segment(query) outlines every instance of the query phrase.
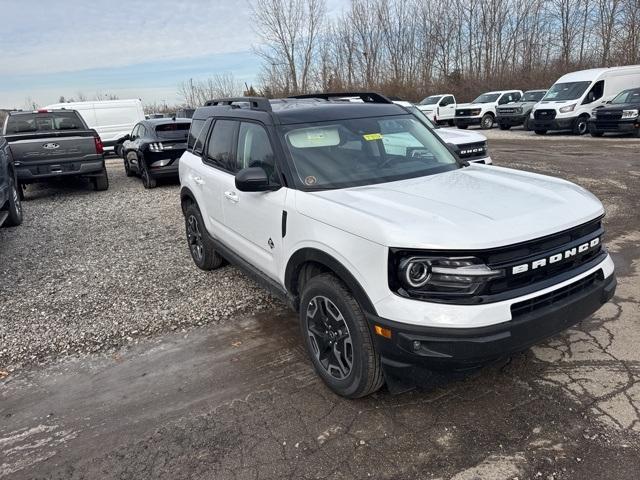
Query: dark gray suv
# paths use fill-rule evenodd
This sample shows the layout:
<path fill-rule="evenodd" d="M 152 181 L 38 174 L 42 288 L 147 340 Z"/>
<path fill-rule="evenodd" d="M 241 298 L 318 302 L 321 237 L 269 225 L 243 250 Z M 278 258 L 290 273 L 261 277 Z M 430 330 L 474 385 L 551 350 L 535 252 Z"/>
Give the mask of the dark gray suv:
<path fill-rule="evenodd" d="M 10 149 L 6 140 L 0 136 L 0 226 L 16 226 L 21 224 L 23 218 L 22 207 L 16 173 Z"/>

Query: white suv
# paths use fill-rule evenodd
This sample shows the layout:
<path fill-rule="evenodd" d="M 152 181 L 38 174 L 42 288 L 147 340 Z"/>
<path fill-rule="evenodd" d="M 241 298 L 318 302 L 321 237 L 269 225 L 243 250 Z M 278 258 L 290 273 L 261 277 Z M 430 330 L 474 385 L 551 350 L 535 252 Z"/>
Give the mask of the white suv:
<path fill-rule="evenodd" d="M 507 90 L 505 91 L 497 91 L 484 93 L 468 104 L 458 104 L 456 108 L 454 123 L 458 128 L 465 129 L 472 125 L 477 125 L 484 129 L 488 129 L 492 128 L 497 115 L 496 110 L 497 106 L 517 102 L 520 100 L 523 94 L 522 90 Z"/>
<path fill-rule="evenodd" d="M 614 264 L 601 243 L 603 206 L 591 193 L 569 182 L 537 174 L 460 161 L 426 125 L 402 107 L 379 95 L 368 94 L 364 104 L 308 99 L 269 100 L 256 98 L 214 100 L 194 113 L 187 150 L 180 160 L 181 199 L 189 248 L 195 264 L 204 271 L 222 266 L 225 260 L 237 265 L 298 311 L 302 338 L 317 373 L 335 393 L 352 398 L 368 395 L 386 383 L 392 392 L 407 389 L 434 370 L 472 368 L 525 349 L 589 316 L 615 293 Z"/>

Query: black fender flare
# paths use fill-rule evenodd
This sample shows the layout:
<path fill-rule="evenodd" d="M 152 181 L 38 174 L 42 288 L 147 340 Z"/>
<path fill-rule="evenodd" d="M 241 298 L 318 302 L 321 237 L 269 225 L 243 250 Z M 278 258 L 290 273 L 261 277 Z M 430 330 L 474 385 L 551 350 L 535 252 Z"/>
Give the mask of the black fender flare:
<path fill-rule="evenodd" d="M 364 289 L 347 268 L 339 261 L 332 256 L 320 250 L 313 248 L 302 248 L 294 253 L 289 259 L 285 271 L 285 286 L 288 292 L 296 298 L 300 297 L 297 285 L 297 280 L 302 266 L 308 262 L 313 262 L 322 265 L 330 270 L 348 287 L 363 310 L 367 313 L 375 315 L 377 314 L 373 304 L 366 293 Z"/>
<path fill-rule="evenodd" d="M 180 195 L 181 207 L 184 215 L 186 206 L 188 200 L 192 202 L 197 205 L 197 202 L 193 193 L 188 187 L 182 187 L 180 191 Z"/>

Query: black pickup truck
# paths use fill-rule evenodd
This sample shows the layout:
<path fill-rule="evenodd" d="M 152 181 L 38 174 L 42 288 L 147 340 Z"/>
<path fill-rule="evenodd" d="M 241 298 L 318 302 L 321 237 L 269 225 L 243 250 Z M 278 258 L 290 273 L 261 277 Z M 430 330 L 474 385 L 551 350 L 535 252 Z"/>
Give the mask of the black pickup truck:
<path fill-rule="evenodd" d="M 16 173 L 10 149 L 6 140 L 0 136 L 0 226 L 16 226 L 22 223 L 23 216 L 22 211 L 22 206 L 19 193 Z"/>
<path fill-rule="evenodd" d="M 86 123 L 76 111 L 63 109 L 55 110 L 43 110 L 10 112 L 5 122 L 3 133 L 10 147 L 13 158 L 19 184 L 23 185 L 62 177 L 77 176 L 89 177 L 96 190 L 107 190 L 109 185 L 104 159 L 103 145 L 96 131 L 87 127 Z"/>

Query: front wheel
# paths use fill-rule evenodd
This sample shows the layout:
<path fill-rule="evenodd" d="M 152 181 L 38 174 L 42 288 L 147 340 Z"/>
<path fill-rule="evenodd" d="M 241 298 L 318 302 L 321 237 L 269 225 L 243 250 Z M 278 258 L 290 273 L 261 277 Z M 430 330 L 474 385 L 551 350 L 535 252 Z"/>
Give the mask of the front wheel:
<path fill-rule="evenodd" d="M 584 116 L 580 116 L 582 117 L 578 117 L 574 123 L 573 128 L 572 130 L 575 135 L 584 135 L 588 130 L 588 117 Z"/>
<path fill-rule="evenodd" d="M 316 371 L 328 387 L 337 394 L 349 398 L 358 398 L 366 396 L 378 390 L 384 383 L 380 358 L 377 353 L 367 321 L 361 308 L 351 293 L 343 283 L 332 274 L 320 274 L 310 279 L 304 287 L 301 298 L 299 314 L 301 330 L 306 348 Z"/>
<path fill-rule="evenodd" d="M 20 197 L 20 188 L 16 182 L 14 176 L 10 172 L 9 183 L 8 217 L 3 225 L 8 226 L 17 226 L 21 224 L 23 220 L 23 214 L 22 205 Z"/>
<path fill-rule="evenodd" d="M 195 204 L 191 203 L 185 210 L 185 224 L 187 240 L 190 252 L 193 260 L 197 267 L 206 271 L 218 268 L 223 264 L 223 258 L 215 251 L 213 243 L 207 232 L 199 210 Z"/>
<path fill-rule="evenodd" d="M 491 114 L 487 113 L 482 117 L 480 125 L 482 129 L 491 129 L 493 126 L 494 121 L 494 117 Z"/>
<path fill-rule="evenodd" d="M 127 177 L 133 177 L 135 174 L 135 172 L 133 172 L 129 163 L 129 160 L 126 158 L 123 159 L 124 165 L 125 173 Z"/>

